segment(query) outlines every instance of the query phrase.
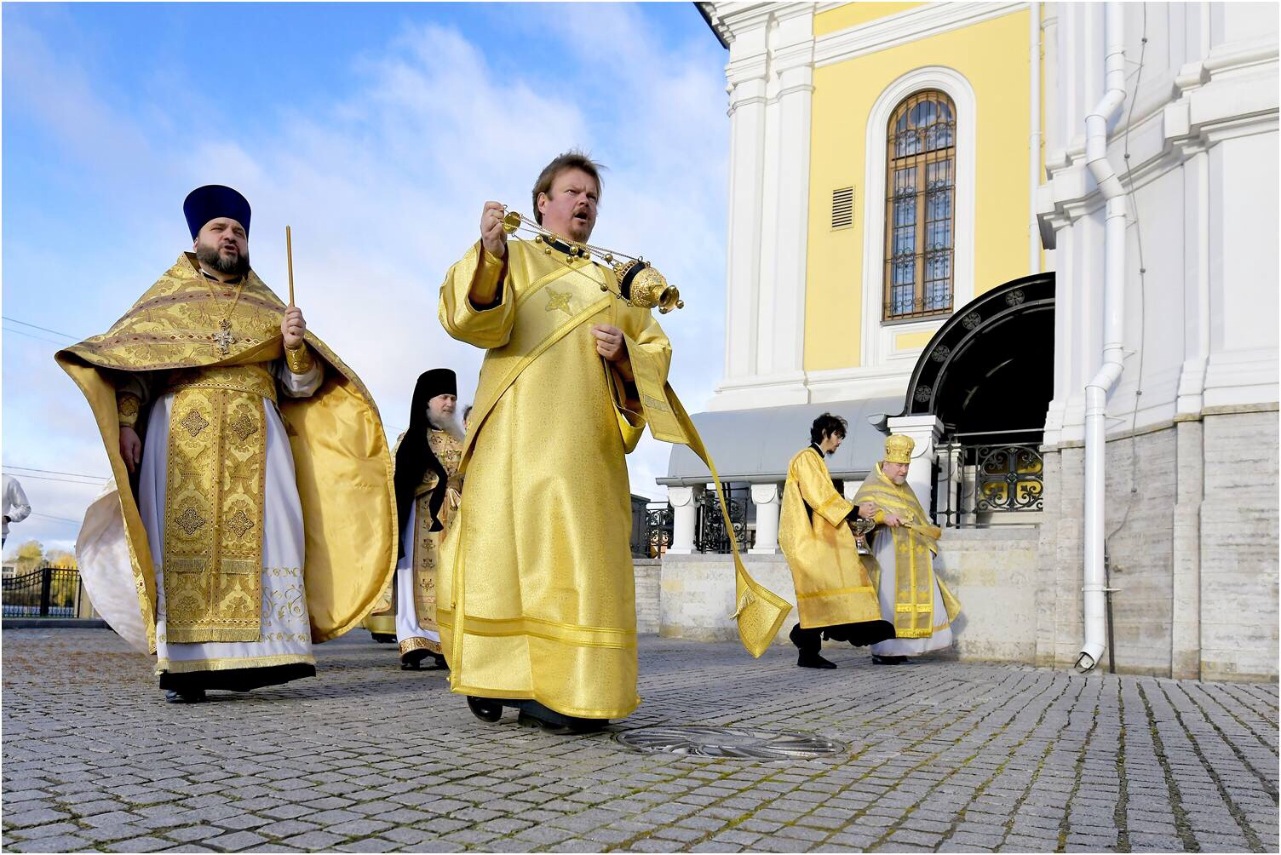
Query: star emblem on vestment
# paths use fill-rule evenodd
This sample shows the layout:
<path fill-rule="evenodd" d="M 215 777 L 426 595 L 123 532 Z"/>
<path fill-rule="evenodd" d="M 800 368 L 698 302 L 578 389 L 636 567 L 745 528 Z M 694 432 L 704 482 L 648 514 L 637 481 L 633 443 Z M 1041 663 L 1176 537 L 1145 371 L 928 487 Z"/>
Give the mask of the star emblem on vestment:
<path fill-rule="evenodd" d="M 570 291 L 560 292 L 548 287 L 548 301 L 546 307 L 546 311 L 562 310 L 566 315 L 572 315 L 572 310 L 568 304 L 572 295 Z"/>
<path fill-rule="evenodd" d="M 180 515 L 175 518 L 175 522 L 189 537 L 193 535 L 202 527 L 206 524 L 206 520 L 193 508 L 189 506 Z"/>
<path fill-rule="evenodd" d="M 243 538 L 246 533 L 254 527 L 254 523 L 243 509 L 239 509 L 225 522 L 229 529 L 239 538 Z"/>
<path fill-rule="evenodd" d="M 258 429 L 257 425 L 251 417 L 246 412 L 242 411 L 239 414 L 229 425 L 239 442 L 243 444 L 252 434 L 256 433 Z"/>
<path fill-rule="evenodd" d="M 210 424 L 208 420 L 204 418 L 202 414 L 193 408 L 179 423 L 188 431 L 193 438 L 197 436 Z"/>

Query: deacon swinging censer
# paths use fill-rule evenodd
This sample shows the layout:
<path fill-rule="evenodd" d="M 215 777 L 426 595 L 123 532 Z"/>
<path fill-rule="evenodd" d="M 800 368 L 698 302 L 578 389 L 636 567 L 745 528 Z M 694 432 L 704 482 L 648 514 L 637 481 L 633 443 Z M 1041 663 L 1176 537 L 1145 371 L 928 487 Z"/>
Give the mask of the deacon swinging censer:
<path fill-rule="evenodd" d="M 642 258 L 630 256 L 587 244 L 581 244 L 565 240 L 515 211 L 509 211 L 504 206 L 503 229 L 509 236 L 522 228 L 535 234 L 535 242 L 557 243 L 568 246 L 572 255 L 582 258 L 594 256 L 612 269 L 618 281 L 620 293 L 615 295 L 631 306 L 647 309 L 658 308 L 661 315 L 684 307 L 677 288 L 669 284 L 663 275 Z M 601 291 L 610 291 L 606 284 L 600 284 Z"/>

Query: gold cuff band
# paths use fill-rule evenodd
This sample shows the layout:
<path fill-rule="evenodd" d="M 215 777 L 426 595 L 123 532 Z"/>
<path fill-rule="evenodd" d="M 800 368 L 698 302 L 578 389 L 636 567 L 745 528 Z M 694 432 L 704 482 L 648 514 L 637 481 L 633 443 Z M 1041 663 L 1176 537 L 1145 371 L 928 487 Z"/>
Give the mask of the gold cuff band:
<path fill-rule="evenodd" d="M 300 375 L 308 372 L 312 369 L 314 362 L 309 349 L 304 342 L 296 348 L 285 348 L 285 358 L 288 368 L 292 373 Z"/>
<path fill-rule="evenodd" d="M 117 395 L 118 422 L 120 426 L 133 428 L 139 419 L 141 400 L 134 394 L 125 392 Z"/>

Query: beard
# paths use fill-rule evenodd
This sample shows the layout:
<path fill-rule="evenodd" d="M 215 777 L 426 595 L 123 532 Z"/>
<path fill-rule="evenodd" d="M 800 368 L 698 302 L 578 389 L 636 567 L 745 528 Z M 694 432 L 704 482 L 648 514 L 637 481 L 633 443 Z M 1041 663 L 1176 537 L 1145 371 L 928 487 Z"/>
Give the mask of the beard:
<path fill-rule="evenodd" d="M 447 432 L 450 436 L 459 441 L 463 440 L 465 434 L 465 430 L 455 414 L 446 415 L 436 415 L 429 411 L 428 414 L 428 421 L 432 428 Z"/>
<path fill-rule="evenodd" d="M 198 260 L 206 266 L 222 274 L 243 277 L 250 269 L 249 257 L 247 252 L 243 255 L 238 255 L 233 259 L 223 257 L 217 247 L 202 243 L 197 246 L 196 252 Z"/>

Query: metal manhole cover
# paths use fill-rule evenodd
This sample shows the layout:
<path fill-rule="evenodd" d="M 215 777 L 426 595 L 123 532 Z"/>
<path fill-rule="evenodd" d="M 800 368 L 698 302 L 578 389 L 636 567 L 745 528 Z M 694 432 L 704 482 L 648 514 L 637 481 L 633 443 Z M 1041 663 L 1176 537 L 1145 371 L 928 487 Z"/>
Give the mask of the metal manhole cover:
<path fill-rule="evenodd" d="M 670 753 L 697 756 L 740 758 L 764 760 L 817 758 L 845 754 L 849 751 L 845 744 L 809 733 L 705 726 L 655 726 L 616 733 L 615 740 L 626 747 L 642 753 Z"/>

